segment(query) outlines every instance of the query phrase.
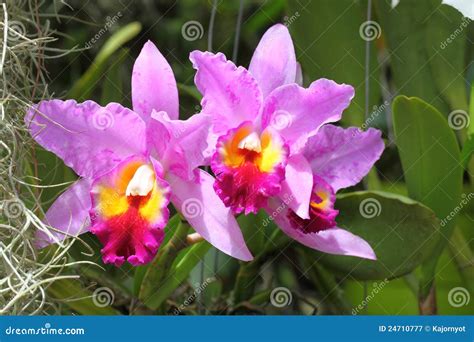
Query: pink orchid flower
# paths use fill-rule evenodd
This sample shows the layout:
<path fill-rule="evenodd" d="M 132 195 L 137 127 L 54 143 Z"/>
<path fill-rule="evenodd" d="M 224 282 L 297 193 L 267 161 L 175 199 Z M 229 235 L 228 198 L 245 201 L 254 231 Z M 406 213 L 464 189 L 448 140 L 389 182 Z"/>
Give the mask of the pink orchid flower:
<path fill-rule="evenodd" d="M 212 134 L 211 143 L 215 145 L 210 162 L 211 167 L 216 176 L 214 189 L 224 203 L 236 213 L 255 213 L 260 209 L 266 209 L 287 235 L 308 246 L 329 253 L 351 255 L 372 259 L 376 258 L 374 252 L 366 241 L 336 226 L 335 193 L 338 189 L 356 184 L 367 174 L 384 149 L 381 133 L 373 129 L 363 132 L 355 128 L 346 130 L 325 124 L 340 120 L 343 112 L 349 105 L 354 95 L 354 90 L 351 86 L 320 78 L 305 89 L 301 86 L 302 76 L 289 32 L 285 26 L 277 24 L 265 33 L 255 51 L 248 70 L 242 67 L 237 67 L 221 53 L 193 51 L 190 57 L 196 70 L 195 83 L 203 95 L 201 114 L 212 116 Z"/>
<path fill-rule="evenodd" d="M 147 41 L 133 66 L 132 83 L 132 95 L 133 111 L 113 102 L 103 107 L 90 100 L 79 104 L 72 100 L 58 100 L 42 101 L 27 112 L 26 121 L 32 135 L 41 146 L 57 155 L 81 177 L 54 202 L 46 214 L 46 222 L 58 231 L 53 233 L 40 232 L 38 236 L 40 247 L 60 241 L 69 236 L 75 236 L 90 231 L 97 236 L 103 245 L 102 252 L 104 262 L 120 265 L 127 261 L 133 265 L 147 264 L 156 254 L 165 234 L 164 228 L 168 220 L 168 203 L 172 202 L 199 234 L 220 250 L 236 258 L 247 261 L 252 259 L 237 223 L 230 210 L 224 206 L 213 190 L 213 176 L 196 168 L 203 163 L 203 153 L 207 146 L 209 118 L 205 116 L 194 116 L 185 121 L 178 120 L 178 93 L 175 79 L 170 66 L 153 43 Z"/>

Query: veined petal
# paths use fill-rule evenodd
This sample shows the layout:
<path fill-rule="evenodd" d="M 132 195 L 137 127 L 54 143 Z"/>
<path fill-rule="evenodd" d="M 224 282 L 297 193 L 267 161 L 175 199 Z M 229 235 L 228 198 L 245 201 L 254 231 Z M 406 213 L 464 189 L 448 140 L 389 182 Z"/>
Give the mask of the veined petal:
<path fill-rule="evenodd" d="M 245 121 L 254 121 L 257 117 L 261 108 L 262 102 L 262 93 L 257 83 L 251 74 L 244 67 L 236 67 L 231 61 L 227 61 L 225 57 L 222 53 L 214 54 L 208 52 L 192 51 L 190 57 L 194 67 L 197 71 L 195 78 L 195 83 L 199 91 L 203 94 L 202 105 L 202 112 L 211 115 L 213 119 L 214 131 L 218 133 L 223 133 L 232 128 L 236 127 Z"/>
<path fill-rule="evenodd" d="M 370 128 L 366 131 L 362 131 L 354 127 L 346 129 L 331 125 L 324 125 L 315 136 L 309 139 L 306 147 L 304 153 L 311 165 L 313 172 L 325 179 L 332 187 L 335 191 L 357 184 L 370 170 L 374 164 L 380 157 L 384 149 L 384 143 L 379 130 Z"/>
<path fill-rule="evenodd" d="M 250 73 L 255 77 L 262 91 L 264 98 L 276 88 L 285 84 L 294 83 L 296 76 L 296 58 L 293 43 L 287 27 L 281 24 L 276 24 L 267 30 L 261 39 L 252 57 L 249 68 Z"/>
<path fill-rule="evenodd" d="M 45 223 L 59 231 L 50 230 L 51 235 L 43 231 L 38 231 L 36 237 L 36 243 L 38 247 L 43 248 L 50 244 L 59 242 L 70 236 L 75 237 L 88 231 L 90 227 L 89 212 L 91 208 L 90 192 L 91 186 L 91 181 L 84 179 L 80 179 L 59 196 L 46 213 Z"/>
<path fill-rule="evenodd" d="M 32 136 L 41 146 L 57 155 L 61 159 L 79 175 L 85 178 L 90 178 L 110 170 L 125 158 L 133 154 L 144 154 L 146 149 L 145 124 L 138 114 L 116 103 L 111 103 L 103 108 L 91 100 L 80 104 L 73 100 L 63 101 L 59 100 L 41 101 L 30 109 L 27 114 L 25 120 Z"/>
<path fill-rule="evenodd" d="M 299 229 L 292 220 L 292 214 L 295 215 L 287 206 L 284 202 L 276 198 L 272 198 L 269 202 L 267 210 L 273 216 L 276 223 L 281 228 L 283 232 L 293 239 L 310 248 L 318 250 L 327 253 L 341 255 L 346 255 L 375 260 L 376 256 L 370 245 L 363 239 L 346 230 L 340 228 L 336 226 L 312 232 Z"/>
<path fill-rule="evenodd" d="M 134 111 L 140 114 L 145 122 L 149 121 L 152 111 L 164 111 L 173 119 L 178 119 L 179 111 L 178 93 L 177 86 L 173 72 L 169 64 L 154 44 L 149 40 L 143 47 L 133 66 L 132 79 L 132 101 Z"/>
<path fill-rule="evenodd" d="M 181 212 L 184 217 L 200 235 L 218 249 L 231 256 L 244 261 L 251 261 L 253 258 L 245 243 L 243 236 L 237 223 L 230 209 L 226 208 L 214 191 L 213 186 L 214 178 L 200 169 L 195 180 L 186 181 L 170 174 L 167 179 L 169 180 L 172 191 L 172 201 L 177 210 Z"/>
<path fill-rule="evenodd" d="M 323 124 L 340 120 L 343 111 L 349 106 L 350 102 L 354 95 L 354 91 L 353 87 L 344 84 L 340 85 L 330 80 L 324 79 L 319 79 L 311 84 L 309 88 L 304 88 L 294 84 L 285 85 L 276 89 L 266 98 L 262 116 L 262 127 L 270 126 L 275 127 L 288 143 L 292 154 L 297 153 L 302 150 L 308 138 L 316 134 L 319 129 Z"/>
<path fill-rule="evenodd" d="M 311 167 L 306 159 L 301 155 L 297 154 L 289 157 L 285 172 L 285 180 L 283 181 L 281 191 L 279 195 L 297 215 L 304 219 L 309 219 L 309 209 L 313 186 L 313 175 Z"/>
<path fill-rule="evenodd" d="M 288 153 L 288 148 L 277 132 L 269 128 L 263 131 L 260 135 L 251 122 L 245 122 L 237 128 L 230 130 L 224 135 L 219 138 L 211 164 L 212 169 L 216 176 L 215 190 L 226 206 L 231 207 L 235 213 L 245 212 L 245 214 L 251 212 L 255 213 L 264 206 L 268 197 L 273 196 L 279 193 L 284 176 Z"/>
<path fill-rule="evenodd" d="M 206 157 L 206 151 L 208 147 L 208 137 L 210 133 L 211 117 L 207 115 L 201 114 L 193 115 L 187 120 L 171 120 L 165 112 L 153 112 L 151 120 L 147 128 L 147 141 L 153 155 L 153 146 L 155 149 L 157 157 L 165 168 L 185 179 L 189 179 L 193 178 L 193 172 L 195 168 L 204 164 Z"/>
<path fill-rule="evenodd" d="M 162 170 L 158 162 L 137 156 L 132 156 L 121 163 L 108 173 L 94 180 L 91 193 L 92 199 L 91 219 L 92 223 L 91 232 L 97 236 L 103 245 L 102 251 L 104 263 L 111 263 L 119 266 L 127 261 L 133 265 L 141 265 L 150 262 L 155 255 L 164 237 L 164 228 L 168 220 L 169 187 L 167 182 L 162 177 Z M 146 195 L 127 195 L 130 184 L 144 182 L 144 186 L 136 187 L 142 189 L 150 189 Z M 143 167 L 151 169 L 153 179 L 149 179 L 150 172 L 138 172 Z M 146 176 L 146 179 L 136 179 L 141 174 Z M 152 182 L 150 187 L 145 183 Z"/>

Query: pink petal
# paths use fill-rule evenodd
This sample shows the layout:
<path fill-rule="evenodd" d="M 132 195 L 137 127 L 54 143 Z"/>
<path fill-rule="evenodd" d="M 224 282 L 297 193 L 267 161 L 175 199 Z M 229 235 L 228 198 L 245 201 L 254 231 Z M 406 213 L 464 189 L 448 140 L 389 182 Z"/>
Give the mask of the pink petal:
<path fill-rule="evenodd" d="M 133 66 L 132 79 L 132 101 L 134 111 L 140 114 L 145 122 L 147 123 L 153 110 L 167 112 L 170 118 L 178 120 L 179 112 L 178 91 L 174 75 L 171 67 L 155 45 L 149 40 L 143 47 Z"/>
<path fill-rule="evenodd" d="M 147 125 L 146 132 L 146 139 L 147 149 L 150 154 L 156 159 L 161 161 L 166 158 L 168 149 L 175 147 L 173 146 L 175 145 L 170 143 L 172 139 L 172 134 L 163 120 L 157 120 L 157 118 L 165 117 L 169 118 L 166 112 L 153 112 L 150 120 Z"/>
<path fill-rule="evenodd" d="M 264 98 L 278 87 L 287 84 L 295 82 L 296 72 L 296 58 L 293 43 L 287 27 L 281 24 L 276 24 L 267 30 L 261 39 L 252 57 L 249 68 L 250 73 L 255 77 L 262 91 Z"/>
<path fill-rule="evenodd" d="M 282 231 L 295 240 L 306 246 L 326 253 L 341 255 L 349 255 L 374 260 L 376 259 L 375 253 L 368 243 L 363 239 L 343 229 L 336 227 L 327 229 L 314 233 L 305 233 L 301 230 L 294 228 L 288 218 L 288 209 L 280 200 L 272 199 L 269 203 L 268 213 L 274 217 L 275 221 Z"/>
<path fill-rule="evenodd" d="M 198 233 L 205 239 L 218 249 L 231 256 L 244 261 L 251 261 L 253 258 L 245 243 L 243 236 L 237 223 L 229 208 L 226 208 L 219 198 L 215 193 L 213 188 L 214 178 L 200 169 L 196 181 L 185 181 L 170 174 L 168 178 L 172 191 L 171 200 L 175 207 Z"/>
<path fill-rule="evenodd" d="M 43 248 L 50 244 L 59 242 L 70 236 L 77 236 L 88 231 L 90 227 L 89 212 L 91 205 L 90 195 L 91 181 L 84 179 L 80 179 L 59 196 L 46 213 L 45 223 L 56 229 L 65 233 L 65 234 L 51 230 L 52 237 L 43 231 L 38 231 L 36 236 L 38 247 Z"/>
<path fill-rule="evenodd" d="M 307 160 L 301 155 L 294 155 L 289 158 L 285 171 L 285 180 L 283 181 L 281 190 L 279 197 L 299 216 L 304 219 L 309 219 L 309 208 L 313 185 L 313 176 L 311 168 Z"/>
<path fill-rule="evenodd" d="M 155 157 L 160 160 L 163 166 L 183 178 L 190 179 L 193 177 L 193 170 L 205 163 L 206 153 L 208 146 L 208 139 L 211 121 L 210 116 L 202 114 L 194 115 L 187 120 L 171 120 L 165 112 L 153 112 L 152 117 L 147 129 L 147 139 L 149 146 L 154 147 L 157 155 Z"/>
<path fill-rule="evenodd" d="M 354 89 L 350 86 L 344 84 L 340 85 L 330 80 L 324 79 L 319 79 L 311 84 L 309 88 L 303 88 L 295 84 L 291 84 L 280 87 L 275 90 L 266 98 L 263 112 L 262 123 L 263 127 L 270 125 L 279 131 L 290 145 L 292 155 L 301 150 L 309 137 L 315 134 L 323 124 L 340 120 L 343 111 L 349 106 L 350 102 L 354 95 Z"/>
<path fill-rule="evenodd" d="M 211 115 L 214 121 L 214 132 L 221 133 L 225 132 L 229 129 L 236 127 L 245 121 L 254 121 L 258 116 L 262 102 L 262 94 L 253 76 L 243 67 L 236 67 L 231 61 L 227 61 L 225 57 L 222 53 L 214 54 L 207 52 L 194 51 L 189 55 L 194 67 L 197 71 L 195 78 L 195 83 L 199 91 L 204 95 L 201 103 L 203 108 L 202 112 Z"/>
<path fill-rule="evenodd" d="M 310 163 L 313 171 L 320 176 L 333 187 L 336 191 L 356 184 L 368 173 L 374 164 L 380 157 L 384 149 L 384 143 L 379 130 L 370 128 L 366 131 L 362 131 L 354 127 L 346 129 L 331 125 L 324 125 L 315 136 L 309 139 L 304 154 Z"/>
<path fill-rule="evenodd" d="M 54 153 L 59 157 L 80 176 L 87 178 L 91 178 L 95 175 L 111 169 L 126 157 L 134 153 L 143 154 L 146 148 L 145 133 L 145 125 L 142 119 L 134 112 L 116 103 L 111 103 L 103 108 L 91 100 L 80 104 L 73 100 L 63 101 L 59 100 L 41 101 L 27 112 L 25 120 L 32 136 L 42 147 Z"/>

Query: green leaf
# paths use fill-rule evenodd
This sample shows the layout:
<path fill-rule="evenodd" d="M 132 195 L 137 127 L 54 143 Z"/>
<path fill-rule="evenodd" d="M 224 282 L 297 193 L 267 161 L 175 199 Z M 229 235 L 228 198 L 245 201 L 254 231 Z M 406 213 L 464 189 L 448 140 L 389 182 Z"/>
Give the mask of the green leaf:
<path fill-rule="evenodd" d="M 178 90 L 179 90 L 181 94 L 184 94 L 189 96 L 198 101 L 201 101 L 202 97 L 201 93 L 199 92 L 195 86 L 191 86 L 180 83 L 177 83 Z"/>
<path fill-rule="evenodd" d="M 464 169 L 468 169 L 467 168 L 471 159 L 471 157 L 474 152 L 474 134 L 470 134 L 464 143 L 463 147 L 462 148 L 461 155 L 460 159 Z"/>
<path fill-rule="evenodd" d="M 86 72 L 82 76 L 73 86 L 66 96 L 66 98 L 70 98 L 82 101 L 90 97 L 106 67 L 114 53 L 126 43 L 135 37 L 141 30 L 141 24 L 137 22 L 133 22 L 121 28 L 111 37 L 107 40 Z"/>
<path fill-rule="evenodd" d="M 35 154 L 34 154 L 36 166 L 32 169 L 36 171 L 33 174 L 41 179 L 40 185 L 47 186 L 41 190 L 41 202 L 45 211 L 64 190 L 70 186 L 77 178 L 76 174 L 68 167 L 64 163 L 64 162 L 55 155 L 39 146 L 35 145 Z"/>
<path fill-rule="evenodd" d="M 271 26 L 273 23 L 281 20 L 282 11 L 285 9 L 286 1 L 284 0 L 275 0 L 271 1 L 264 1 L 258 11 L 254 12 L 254 14 L 248 18 L 242 28 L 242 36 L 244 37 L 255 38 L 255 33 L 263 30 L 267 27 Z M 289 20 L 291 18 L 285 17 Z"/>
<path fill-rule="evenodd" d="M 200 293 L 201 297 L 200 299 L 204 305 L 205 308 L 212 308 L 215 304 L 217 299 L 221 296 L 223 289 L 223 283 L 221 279 L 214 278 L 210 279 L 205 279 L 203 284 L 198 284 L 197 288 L 202 290 Z"/>
<path fill-rule="evenodd" d="M 466 67 L 465 62 L 465 53 L 467 45 L 466 35 L 469 19 L 462 16 L 457 10 L 450 6 L 446 5 L 436 5 L 435 10 L 429 12 L 429 20 L 426 20 L 425 44 L 428 56 L 429 65 L 439 94 L 450 104 L 451 109 L 462 110 L 467 109 L 467 95 L 464 76 Z M 454 39 L 450 38 L 452 35 L 456 35 Z M 432 98 L 425 98 L 431 102 Z"/>
<path fill-rule="evenodd" d="M 146 277 L 147 282 L 153 283 L 153 279 L 157 281 L 159 280 L 158 278 L 162 276 L 163 272 L 161 265 L 165 260 L 160 256 L 167 247 L 169 242 L 175 235 L 179 225 L 180 225 L 181 219 L 180 214 L 175 214 L 168 222 L 167 226 L 165 228 L 165 237 L 162 243 L 162 246 L 158 253 L 158 255 L 153 261 L 153 262 L 147 265 L 137 267 L 135 272 L 134 281 L 133 292 L 135 296 L 139 296 L 141 289 L 143 281 Z M 187 232 L 186 227 L 183 232 L 184 236 Z M 142 290 L 147 292 L 147 289 Z"/>
<path fill-rule="evenodd" d="M 47 289 L 48 294 L 54 299 L 57 300 L 66 305 L 76 312 L 83 315 L 118 315 L 121 313 L 110 306 L 103 306 L 99 300 L 99 306 L 94 303 L 93 298 L 94 294 L 92 292 L 81 287 L 77 281 L 72 279 L 62 279 L 52 283 Z"/>
<path fill-rule="evenodd" d="M 359 32 L 361 26 L 366 20 L 367 1 L 340 0 L 336 1 L 319 0 L 305 1 L 304 6 L 298 1 L 288 1 L 288 18 L 296 17 L 288 23 L 295 45 L 297 57 L 301 64 L 306 84 L 316 79 L 323 77 L 332 79 L 339 83 L 346 83 L 355 87 L 355 97 L 350 106 L 345 112 L 343 119 L 350 125 L 361 126 L 364 122 L 364 116 L 363 109 L 365 105 L 365 76 L 366 42 L 361 36 Z M 375 41 L 371 41 L 370 46 L 370 71 L 369 75 L 370 91 L 369 108 L 377 105 L 380 97 L 379 74 L 373 71 L 377 69 L 377 59 L 375 51 Z"/>
<path fill-rule="evenodd" d="M 340 211 L 337 220 L 338 226 L 352 232 L 366 240 L 374 250 L 377 257 L 376 261 L 347 256 L 320 254 L 323 262 L 333 268 L 354 278 L 363 280 L 393 278 L 409 273 L 424 261 L 431 254 L 439 234 L 439 221 L 429 208 L 417 202 L 406 197 L 384 192 L 361 191 L 341 195 L 337 197 L 336 208 Z"/>
<path fill-rule="evenodd" d="M 305 271 L 304 274 L 312 284 L 318 296 L 319 301 L 318 306 L 318 314 L 348 314 L 350 311 L 350 306 L 334 274 L 322 266 L 321 263 L 315 262 L 312 253 L 307 249 L 298 249 L 301 261 Z"/>
<path fill-rule="evenodd" d="M 140 293 L 142 302 L 148 307 L 152 309 L 157 309 L 176 289 L 188 276 L 192 270 L 204 256 L 210 248 L 212 246 L 205 241 L 193 245 L 185 250 L 181 254 L 175 261 L 172 266 L 167 272 L 167 275 L 163 281 L 153 287 L 155 291 L 149 292 L 144 291 Z"/>
<path fill-rule="evenodd" d="M 471 85 L 470 97 L 469 110 L 469 122 L 471 123 L 473 123 L 468 125 L 468 132 L 470 135 L 474 135 L 474 80 Z"/>
<path fill-rule="evenodd" d="M 420 99 L 400 96 L 393 101 L 393 122 L 395 137 L 401 160 L 409 195 L 431 208 L 444 223 L 442 236 L 440 236 L 434 249 L 422 266 L 419 273 L 419 297 L 420 311 L 435 312 L 435 308 L 431 300 L 434 290 L 435 271 L 438 260 L 451 236 L 456 220 L 452 218 L 455 208 L 459 206 L 462 187 L 463 168 L 461 164 L 460 153 L 456 137 L 446 120 L 436 109 Z"/>
<path fill-rule="evenodd" d="M 428 51 L 427 46 L 433 42 L 427 38 L 428 26 L 432 32 L 438 27 L 431 29 L 431 15 L 435 13 L 439 7 L 440 0 L 419 0 L 415 1 L 401 0 L 395 9 L 391 9 L 391 0 L 374 1 L 377 17 L 386 41 L 390 57 L 390 66 L 393 73 L 393 80 L 399 93 L 422 98 L 428 101 L 444 113 L 449 113 L 447 104 L 436 85 L 447 75 L 444 71 L 442 77 L 435 77 L 434 73 L 441 72 L 433 68 L 437 65 L 442 64 L 438 58 L 442 56 L 433 57 L 436 53 L 431 45 Z M 437 58 L 437 61 L 433 66 L 429 62 L 431 58 Z M 440 40 L 437 45 L 439 49 Z"/>
<path fill-rule="evenodd" d="M 102 89 L 102 93 L 101 97 L 100 104 L 104 106 L 111 102 L 122 103 L 124 98 L 123 89 L 123 84 L 121 74 L 123 63 L 125 59 L 129 54 L 129 49 L 125 48 L 121 48 L 112 66 L 107 71 L 103 76 Z"/>
<path fill-rule="evenodd" d="M 255 255 L 262 251 L 264 246 L 265 230 L 269 223 L 268 216 L 262 209 L 256 214 L 240 215 L 237 220 L 244 236 L 247 245 L 253 255 Z"/>
<path fill-rule="evenodd" d="M 393 120 L 395 137 L 408 190 L 409 196 L 431 208 L 440 219 L 444 219 L 449 216 L 454 208 L 459 205 L 462 188 L 462 180 L 463 172 L 460 162 L 460 153 L 456 137 L 446 120 L 435 108 L 418 98 L 408 98 L 404 96 L 398 96 L 393 103 Z M 443 238 L 440 237 L 435 250 L 428 261 L 434 267 L 438 258 L 445 246 L 454 226 L 454 220 L 446 220 L 446 224 L 443 228 Z"/>

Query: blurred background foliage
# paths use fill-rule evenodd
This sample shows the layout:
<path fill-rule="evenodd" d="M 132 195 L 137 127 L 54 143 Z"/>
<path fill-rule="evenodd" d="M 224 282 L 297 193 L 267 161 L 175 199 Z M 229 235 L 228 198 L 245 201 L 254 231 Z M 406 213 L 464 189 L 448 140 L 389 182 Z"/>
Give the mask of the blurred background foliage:
<path fill-rule="evenodd" d="M 257 257 L 253 263 L 243 264 L 216 251 L 204 242 L 177 252 L 177 259 L 166 264 L 162 254 L 174 252 L 165 248 L 151 266 L 134 269 L 126 265 L 120 268 L 103 265 L 100 259 L 100 247 L 95 237 L 87 234 L 70 250 L 71 258 L 91 260 L 104 268 L 83 265 L 69 271 L 82 275 L 79 281 L 56 282 L 49 289 L 50 296 L 62 303 L 62 313 L 103 314 L 407 314 L 427 313 L 420 306 L 434 295 L 439 314 L 472 314 L 474 299 L 458 308 L 448 302 L 450 291 L 457 287 L 467 288 L 473 297 L 474 201 L 463 207 L 456 223 L 434 237 L 431 225 L 434 215 L 442 219 L 459 204 L 461 194 L 473 193 L 470 151 L 464 151 L 466 170 L 461 167 L 460 150 L 471 138 L 473 126 L 452 130 L 447 119 L 453 111 L 469 112 L 470 93 L 474 72 L 474 25 L 453 8 L 441 4 L 441 0 L 403 0 L 392 10 L 391 1 L 331 0 L 187 0 L 47 1 L 42 6 L 42 19 L 54 29 L 58 38 L 53 47 L 72 51 L 62 58 L 44 61 L 49 75 L 48 88 L 52 97 L 91 99 L 103 104 L 113 100 L 131 108 L 130 80 L 133 63 L 144 43 L 151 39 L 170 63 L 179 84 L 180 98 L 180 117 L 184 119 L 199 111 L 199 95 L 193 85 L 194 70 L 187 57 L 194 49 L 224 52 L 229 57 L 234 56 L 238 65 L 247 66 L 260 37 L 273 24 L 279 22 L 289 27 L 303 71 L 305 86 L 321 76 L 354 85 L 357 96 L 344 115 L 342 126 L 377 127 L 383 131 L 387 147 L 373 174 L 354 190 L 377 190 L 410 197 L 422 203 L 407 203 L 405 198 L 381 196 L 383 214 L 375 220 L 358 220 L 350 211 L 367 193 L 340 198 L 341 219 L 378 247 L 377 254 L 387 254 L 387 264 L 374 266 L 355 258 L 323 256 L 285 238 L 266 219 L 264 214 L 239 218 L 249 246 Z M 74 180 L 76 176 L 51 154 L 37 148 L 38 174 L 45 185 Z M 103 287 L 111 289 L 115 297 L 112 304 L 98 308 L 89 298 L 94 290 Z M 290 289 L 292 301 L 283 307 L 272 305 L 269 298 L 277 286 Z M 432 170 L 452 166 L 453 173 L 441 187 L 438 178 L 428 179 Z M 402 247 L 412 248 L 433 238 L 428 255 L 410 255 Z M 183 26 L 195 20 L 202 28 L 193 39 L 183 39 Z M 45 188 L 41 194 L 45 210 L 57 196 L 61 188 Z M 168 239 L 187 232 L 175 217 L 168 226 Z M 360 27 L 369 20 L 376 22 L 374 39 L 364 39 Z M 405 220 L 404 207 L 413 206 L 413 225 L 399 228 L 397 223 Z M 235 46 L 235 40 L 239 9 L 242 13 L 240 38 Z M 418 149 L 425 143 L 439 143 L 431 153 Z M 397 254 L 412 258 L 407 266 L 400 263 Z M 424 162 L 413 167 L 405 163 L 421 158 Z M 397 94 L 420 99 L 400 98 L 392 105 Z M 162 275 L 164 266 L 171 268 L 167 275 Z M 441 140 L 431 141 L 433 131 Z M 456 36 L 449 44 L 445 41 L 456 32 Z M 210 22 L 214 14 L 213 30 Z"/>

